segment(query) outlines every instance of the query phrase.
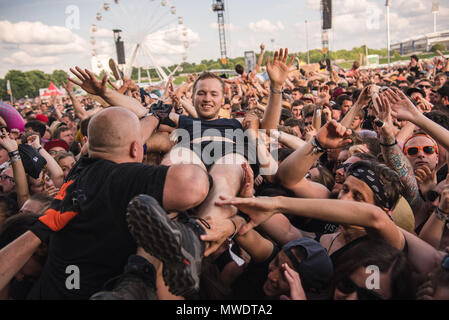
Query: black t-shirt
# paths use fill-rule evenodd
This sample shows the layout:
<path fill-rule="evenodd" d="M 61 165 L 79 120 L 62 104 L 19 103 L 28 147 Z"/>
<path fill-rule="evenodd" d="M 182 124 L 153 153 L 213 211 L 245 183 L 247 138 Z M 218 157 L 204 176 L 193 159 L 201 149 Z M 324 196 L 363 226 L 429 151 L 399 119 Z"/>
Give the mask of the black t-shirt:
<path fill-rule="evenodd" d="M 207 120 L 197 119 L 181 115 L 179 118 L 178 129 L 185 129 L 189 133 L 190 139 L 194 139 L 199 138 L 205 136 L 217 136 L 224 137 L 228 138 L 236 143 L 236 130 L 238 129 L 243 130 L 242 124 L 238 120 L 234 119 L 218 119 L 206 121 Z"/>
<path fill-rule="evenodd" d="M 153 197 L 162 205 L 162 199 L 165 179 L 168 167 L 160 166 L 151 166 L 138 163 L 129 163 L 117 164 L 113 162 L 101 159 L 82 158 L 71 171 L 66 181 L 75 180 L 67 189 L 67 195 L 63 198 L 72 202 L 75 197 L 78 201 L 77 213 L 62 229 L 54 233 L 50 238 L 48 246 L 48 256 L 43 270 L 38 282 L 31 291 L 28 298 L 33 299 L 87 299 L 93 294 L 101 290 L 104 283 L 108 280 L 121 274 L 129 256 L 136 252 L 136 245 L 128 230 L 126 220 L 126 209 L 129 202 L 134 196 L 141 194 L 147 194 Z M 67 278 L 69 284 L 76 284 L 73 277 L 76 273 L 74 267 L 79 271 L 79 289 L 67 289 L 66 284 Z"/>
<path fill-rule="evenodd" d="M 251 261 L 248 266 L 242 274 L 233 282 L 231 286 L 233 293 L 235 299 L 239 299 L 258 300 L 265 298 L 265 294 L 263 288 L 269 272 L 269 265 L 271 261 L 275 258 L 279 251 L 279 247 L 274 244 L 273 250 L 271 254 L 265 261 L 261 262 L 255 262 Z"/>

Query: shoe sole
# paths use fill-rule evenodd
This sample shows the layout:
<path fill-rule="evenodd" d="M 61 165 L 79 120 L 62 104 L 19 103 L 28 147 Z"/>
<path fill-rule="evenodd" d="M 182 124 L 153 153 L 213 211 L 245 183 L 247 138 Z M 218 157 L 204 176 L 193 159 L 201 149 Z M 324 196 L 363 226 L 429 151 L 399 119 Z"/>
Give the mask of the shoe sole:
<path fill-rule="evenodd" d="M 146 195 L 140 195 L 133 198 L 130 202 L 127 209 L 127 220 L 129 230 L 139 246 L 143 247 L 147 252 L 163 262 L 163 278 L 171 293 L 178 296 L 189 296 L 199 291 L 199 276 L 200 266 L 194 262 L 199 260 L 194 257 L 182 247 L 182 236 L 176 225 L 169 219 L 165 211 L 154 198 Z"/>

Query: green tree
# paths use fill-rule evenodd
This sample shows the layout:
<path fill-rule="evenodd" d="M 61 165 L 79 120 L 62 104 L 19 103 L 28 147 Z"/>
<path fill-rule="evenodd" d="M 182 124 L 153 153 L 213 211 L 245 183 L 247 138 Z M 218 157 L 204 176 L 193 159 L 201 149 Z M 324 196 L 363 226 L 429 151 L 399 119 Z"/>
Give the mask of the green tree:
<path fill-rule="evenodd" d="M 29 80 L 33 87 L 33 97 L 35 97 L 39 95 L 39 89 L 42 88 L 47 88 L 50 84 L 51 80 L 51 76 L 41 71 L 37 70 L 33 70 L 24 73 L 27 79 Z"/>
<path fill-rule="evenodd" d="M 9 70 L 5 77 L 5 80 L 10 80 L 12 93 L 14 98 L 23 98 L 26 96 L 31 97 L 35 97 L 34 92 L 35 90 L 33 85 L 23 72 L 18 70 Z"/>
<path fill-rule="evenodd" d="M 51 82 L 52 80 L 56 86 L 61 86 L 62 82 L 66 82 L 67 80 L 68 75 L 65 71 L 61 70 L 54 70 L 50 77 L 51 78 Z"/>
<path fill-rule="evenodd" d="M 444 44 L 440 43 L 438 43 L 434 44 L 431 48 L 431 51 L 434 52 L 438 51 L 436 50 L 445 51 L 446 49 L 446 48 Z"/>

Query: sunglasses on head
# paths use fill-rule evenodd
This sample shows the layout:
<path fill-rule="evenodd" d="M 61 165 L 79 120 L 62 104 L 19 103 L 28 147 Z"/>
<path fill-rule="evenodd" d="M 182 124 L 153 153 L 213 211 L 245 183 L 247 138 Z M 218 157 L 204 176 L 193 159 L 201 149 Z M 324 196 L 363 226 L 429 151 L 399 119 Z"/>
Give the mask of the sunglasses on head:
<path fill-rule="evenodd" d="M 348 277 L 344 277 L 337 285 L 336 288 L 340 291 L 345 294 L 350 294 L 356 291 L 359 300 L 383 300 L 383 299 L 380 295 L 373 291 L 358 286 L 347 276 Z"/>
<path fill-rule="evenodd" d="M 421 149 L 425 154 L 429 155 L 433 155 L 437 150 L 435 146 L 415 146 L 413 147 L 406 147 L 404 151 L 406 155 L 411 156 L 417 156 L 417 155 Z"/>

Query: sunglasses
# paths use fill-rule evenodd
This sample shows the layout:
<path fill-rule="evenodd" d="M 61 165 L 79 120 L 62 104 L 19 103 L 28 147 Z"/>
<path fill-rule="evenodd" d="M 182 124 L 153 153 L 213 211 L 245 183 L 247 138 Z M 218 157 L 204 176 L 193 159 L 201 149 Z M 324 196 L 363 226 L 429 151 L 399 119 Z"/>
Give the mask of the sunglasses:
<path fill-rule="evenodd" d="M 11 183 L 14 183 L 15 181 L 15 179 L 14 178 L 9 176 L 5 174 L 1 175 L 0 176 L 0 180 L 3 181 L 8 180 L 6 179 L 10 180 Z"/>
<path fill-rule="evenodd" d="M 344 169 L 344 173 L 345 171 L 346 173 L 349 168 L 353 163 L 342 163 L 338 164 L 336 170 L 337 168 L 337 170 L 342 168 Z"/>
<path fill-rule="evenodd" d="M 340 291 L 345 294 L 350 294 L 356 291 L 359 300 L 384 300 L 380 295 L 373 291 L 358 286 L 347 276 L 348 277 L 344 277 L 337 285 L 336 288 Z"/>
<path fill-rule="evenodd" d="M 404 151 L 406 155 L 411 156 L 417 156 L 417 155 L 421 149 L 426 155 L 433 155 L 437 150 L 435 146 L 417 146 L 415 147 L 406 147 Z"/>
<path fill-rule="evenodd" d="M 429 85 L 419 85 L 418 88 L 425 89 L 423 88 L 429 89 L 433 87 Z"/>

